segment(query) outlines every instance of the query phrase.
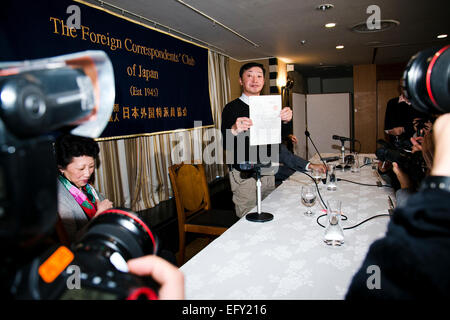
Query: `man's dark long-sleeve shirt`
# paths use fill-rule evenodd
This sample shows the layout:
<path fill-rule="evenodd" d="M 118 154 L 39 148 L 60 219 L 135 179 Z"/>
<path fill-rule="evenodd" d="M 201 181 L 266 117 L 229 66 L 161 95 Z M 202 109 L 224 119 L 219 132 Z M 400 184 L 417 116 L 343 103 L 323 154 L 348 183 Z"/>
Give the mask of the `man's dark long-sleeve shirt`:
<path fill-rule="evenodd" d="M 257 162 L 266 163 L 270 161 L 275 162 L 279 162 L 279 145 L 275 144 L 264 146 L 250 146 L 250 130 L 239 134 L 235 137 L 231 132 L 231 128 L 235 123 L 237 118 L 242 117 L 249 117 L 249 106 L 239 98 L 232 101 L 225 106 L 222 112 L 222 119 L 221 130 L 223 138 L 223 147 L 227 152 L 227 164 L 238 164 L 246 162 L 257 163 Z"/>

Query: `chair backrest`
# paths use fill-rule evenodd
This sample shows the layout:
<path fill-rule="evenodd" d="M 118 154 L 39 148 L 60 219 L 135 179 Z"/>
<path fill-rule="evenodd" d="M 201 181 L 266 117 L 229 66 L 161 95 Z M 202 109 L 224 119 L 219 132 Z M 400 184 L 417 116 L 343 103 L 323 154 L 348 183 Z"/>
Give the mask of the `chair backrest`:
<path fill-rule="evenodd" d="M 183 213 L 183 220 L 193 214 L 203 210 L 210 210 L 210 198 L 204 166 L 201 164 L 187 164 L 181 163 L 169 167 L 169 174 L 176 202 L 178 214 Z"/>

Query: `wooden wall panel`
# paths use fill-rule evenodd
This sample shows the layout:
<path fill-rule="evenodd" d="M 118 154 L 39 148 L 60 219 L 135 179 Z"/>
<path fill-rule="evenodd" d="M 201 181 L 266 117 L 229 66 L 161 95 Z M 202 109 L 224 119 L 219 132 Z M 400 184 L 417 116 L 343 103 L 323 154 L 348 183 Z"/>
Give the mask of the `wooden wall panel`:
<path fill-rule="evenodd" d="M 376 65 L 372 64 L 366 65 L 357 65 L 353 66 L 354 96 L 354 137 L 361 142 L 361 153 L 374 153 L 376 149 L 377 123 L 377 96 L 376 92 L 377 88 L 376 81 Z"/>

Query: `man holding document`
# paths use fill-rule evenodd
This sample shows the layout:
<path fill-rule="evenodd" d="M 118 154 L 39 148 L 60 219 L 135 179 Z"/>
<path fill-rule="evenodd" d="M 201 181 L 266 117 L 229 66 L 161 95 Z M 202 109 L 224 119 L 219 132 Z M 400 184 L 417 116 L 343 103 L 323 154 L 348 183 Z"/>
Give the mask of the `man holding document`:
<path fill-rule="evenodd" d="M 264 83 L 265 70 L 262 64 L 252 62 L 242 65 L 239 74 L 239 81 L 243 91 L 241 97 L 232 101 L 225 106 L 222 113 L 222 122 L 221 129 L 223 137 L 223 145 L 226 152 L 226 162 L 231 165 L 230 182 L 237 216 L 242 217 L 256 205 L 256 181 L 246 169 L 245 164 L 277 164 L 283 160 L 283 155 L 280 155 L 281 132 L 282 126 L 292 120 L 292 110 L 288 107 L 282 108 L 280 95 L 260 96 Z M 275 187 L 275 179 L 271 169 L 272 175 L 265 175 L 262 169 L 261 190 L 263 200 Z M 305 168 L 310 164 L 304 160 Z"/>

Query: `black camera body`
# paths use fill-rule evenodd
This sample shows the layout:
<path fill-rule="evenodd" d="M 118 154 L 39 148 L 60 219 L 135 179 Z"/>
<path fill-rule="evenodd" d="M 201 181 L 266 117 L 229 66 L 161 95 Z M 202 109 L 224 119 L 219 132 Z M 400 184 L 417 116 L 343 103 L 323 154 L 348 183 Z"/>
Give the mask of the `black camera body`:
<path fill-rule="evenodd" d="M 141 299 L 156 300 L 159 285 L 148 277 L 141 277 L 128 273 L 126 260 L 157 252 L 157 240 L 145 224 L 130 211 L 119 209 L 109 209 L 91 220 L 87 230 L 80 239 L 71 246 L 71 250 L 65 246 L 57 245 L 53 246 L 43 254 L 35 258 L 23 268 L 19 269 L 12 280 L 10 292 L 13 298 L 18 299 L 46 300 L 51 299 L 81 299 L 85 300 L 98 299 L 126 299 L 130 300 Z"/>
<path fill-rule="evenodd" d="M 129 211 L 117 209 L 110 209 L 92 220 L 87 231 L 80 240 L 73 245 L 71 250 L 64 246 L 56 245 L 52 247 L 16 273 L 11 289 L 14 298 L 40 300 L 56 299 L 67 300 L 73 299 L 94 300 L 101 299 L 116 300 L 157 299 L 158 284 L 148 277 L 140 277 L 127 272 L 126 260 L 151 253 L 157 246 L 152 234 L 142 225 L 140 220 Z"/>
<path fill-rule="evenodd" d="M 403 149 L 397 147 L 383 140 L 378 140 L 377 143 L 383 145 L 376 150 L 376 154 L 377 158 L 381 161 L 396 162 L 404 173 L 408 175 L 413 185 L 412 187 L 414 188 L 418 187 L 420 183 L 423 179 L 425 177 L 427 168 L 421 152 L 412 153 Z"/>
<path fill-rule="evenodd" d="M 102 132 L 112 112 L 114 100 L 114 79 L 112 65 L 106 54 L 101 51 L 90 51 L 52 58 L 21 62 L 0 63 L 0 248 L 2 252 L 0 259 L 0 295 L 7 299 L 157 299 L 158 285 L 148 277 L 139 277 L 128 273 L 127 260 L 151 254 L 157 254 L 157 240 L 148 227 L 131 211 L 124 209 L 110 209 L 99 214 L 90 221 L 82 237 L 69 248 L 58 244 L 54 236 L 58 219 L 57 208 L 57 169 L 53 147 L 54 137 L 48 133 L 52 130 L 70 131 L 74 134 L 94 138 Z"/>

